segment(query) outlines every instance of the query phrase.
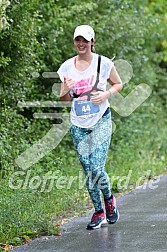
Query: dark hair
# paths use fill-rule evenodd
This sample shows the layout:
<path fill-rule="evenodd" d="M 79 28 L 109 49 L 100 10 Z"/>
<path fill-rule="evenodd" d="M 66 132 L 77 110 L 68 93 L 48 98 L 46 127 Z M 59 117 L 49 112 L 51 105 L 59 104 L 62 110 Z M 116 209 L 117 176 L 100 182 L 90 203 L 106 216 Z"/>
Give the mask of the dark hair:
<path fill-rule="evenodd" d="M 95 46 L 93 45 L 91 45 L 91 52 L 95 53 L 96 51 L 95 50 Z M 94 42 L 93 38 L 92 37 L 91 41 Z"/>

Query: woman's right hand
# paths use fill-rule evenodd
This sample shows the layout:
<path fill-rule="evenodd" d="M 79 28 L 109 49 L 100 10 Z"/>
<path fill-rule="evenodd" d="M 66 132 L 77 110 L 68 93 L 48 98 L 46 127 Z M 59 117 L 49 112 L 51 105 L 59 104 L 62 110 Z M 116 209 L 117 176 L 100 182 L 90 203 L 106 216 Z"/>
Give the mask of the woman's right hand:
<path fill-rule="evenodd" d="M 64 81 L 61 85 L 61 88 L 60 97 L 67 95 L 71 89 L 74 85 L 75 83 L 72 79 L 68 79 L 65 77 L 64 76 Z"/>
<path fill-rule="evenodd" d="M 64 78 L 64 84 L 63 82 L 64 86 L 64 89 L 68 91 L 67 92 L 69 92 L 69 90 L 73 87 L 75 83 L 72 79 L 67 79 L 65 76 Z"/>

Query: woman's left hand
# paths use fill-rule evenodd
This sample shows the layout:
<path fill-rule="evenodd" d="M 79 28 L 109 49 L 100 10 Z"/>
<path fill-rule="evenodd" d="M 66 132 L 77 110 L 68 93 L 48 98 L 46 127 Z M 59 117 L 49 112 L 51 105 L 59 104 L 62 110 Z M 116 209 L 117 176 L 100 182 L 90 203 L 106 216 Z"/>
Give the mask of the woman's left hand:
<path fill-rule="evenodd" d="M 94 93 L 95 94 L 91 96 L 91 100 L 95 105 L 99 105 L 105 101 L 105 100 L 109 98 L 110 94 L 108 91 L 102 92 L 104 91 L 98 91 Z"/>

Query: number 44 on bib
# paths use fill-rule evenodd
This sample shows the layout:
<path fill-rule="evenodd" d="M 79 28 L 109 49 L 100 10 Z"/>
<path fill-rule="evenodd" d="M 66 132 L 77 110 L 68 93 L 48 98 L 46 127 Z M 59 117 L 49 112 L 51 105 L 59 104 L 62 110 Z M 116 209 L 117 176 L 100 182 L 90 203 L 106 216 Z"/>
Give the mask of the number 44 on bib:
<path fill-rule="evenodd" d="M 85 101 L 81 100 L 83 101 L 75 101 L 74 104 L 75 111 L 77 116 L 93 115 L 99 112 L 99 105 L 94 105 L 91 101 L 83 100 Z"/>

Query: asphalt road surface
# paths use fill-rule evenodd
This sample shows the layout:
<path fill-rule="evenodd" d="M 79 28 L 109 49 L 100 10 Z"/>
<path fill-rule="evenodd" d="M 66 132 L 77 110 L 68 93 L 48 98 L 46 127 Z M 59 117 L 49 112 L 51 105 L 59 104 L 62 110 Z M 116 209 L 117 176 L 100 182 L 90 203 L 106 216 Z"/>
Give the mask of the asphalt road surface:
<path fill-rule="evenodd" d="M 133 191 L 116 199 L 120 214 L 119 222 L 113 225 L 108 225 L 97 230 L 86 230 L 86 225 L 90 220 L 92 213 L 87 216 L 76 218 L 63 226 L 62 227 L 62 236 L 58 237 L 39 238 L 34 240 L 30 244 L 19 247 L 14 250 L 14 252 L 110 252 L 167 252 L 167 175 L 165 175 L 156 180 Z"/>

